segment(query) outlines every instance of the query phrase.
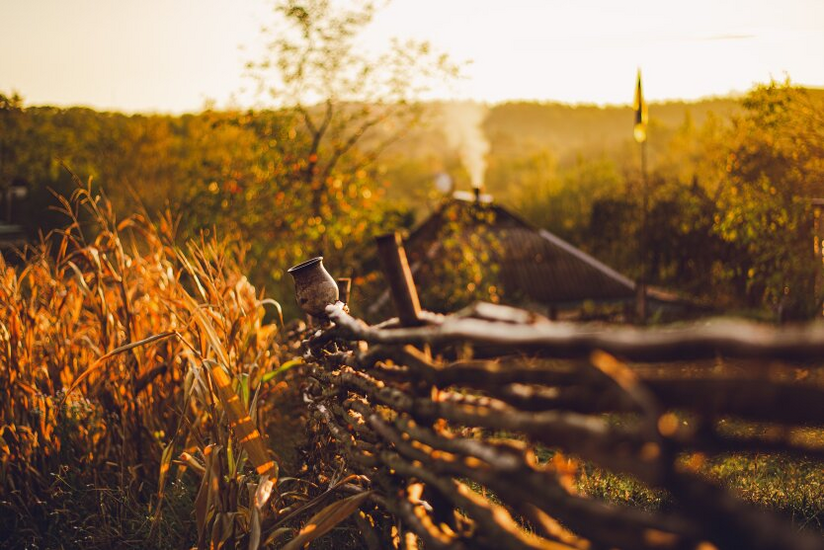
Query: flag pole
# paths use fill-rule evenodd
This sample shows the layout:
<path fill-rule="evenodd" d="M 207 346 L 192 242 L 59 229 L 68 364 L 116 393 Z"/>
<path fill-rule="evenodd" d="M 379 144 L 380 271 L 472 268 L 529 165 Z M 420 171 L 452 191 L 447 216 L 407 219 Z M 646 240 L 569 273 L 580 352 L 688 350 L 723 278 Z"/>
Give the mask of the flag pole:
<path fill-rule="evenodd" d="M 636 302 L 638 323 L 645 324 L 647 317 L 647 296 L 646 287 L 649 277 L 649 267 L 648 217 L 649 197 L 647 163 L 647 129 L 648 115 L 647 106 L 643 98 L 641 79 L 641 72 L 639 67 L 638 71 L 634 102 L 635 116 L 635 122 L 633 131 L 634 137 L 640 148 L 641 162 L 642 204 L 642 221 L 641 230 L 642 234 L 639 242 L 641 270 L 636 290 Z"/>
<path fill-rule="evenodd" d="M 642 230 L 641 247 L 642 251 L 641 264 L 641 277 L 639 282 L 640 290 L 640 300 L 639 317 L 642 324 L 646 323 L 648 313 L 647 308 L 647 286 L 650 276 L 649 245 L 649 194 L 647 164 L 647 141 L 645 140 L 639 144 L 641 152 L 642 203 Z"/>

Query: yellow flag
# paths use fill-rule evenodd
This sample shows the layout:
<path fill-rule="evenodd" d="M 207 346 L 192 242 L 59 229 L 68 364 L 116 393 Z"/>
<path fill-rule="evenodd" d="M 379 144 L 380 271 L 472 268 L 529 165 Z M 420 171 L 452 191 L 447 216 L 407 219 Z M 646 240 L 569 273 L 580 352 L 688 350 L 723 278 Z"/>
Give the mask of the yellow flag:
<path fill-rule="evenodd" d="M 641 79 L 641 72 L 639 68 L 637 78 L 637 83 L 633 105 L 635 112 L 634 135 L 636 142 L 643 143 L 647 138 L 647 133 L 648 113 L 647 106 L 643 99 Z"/>

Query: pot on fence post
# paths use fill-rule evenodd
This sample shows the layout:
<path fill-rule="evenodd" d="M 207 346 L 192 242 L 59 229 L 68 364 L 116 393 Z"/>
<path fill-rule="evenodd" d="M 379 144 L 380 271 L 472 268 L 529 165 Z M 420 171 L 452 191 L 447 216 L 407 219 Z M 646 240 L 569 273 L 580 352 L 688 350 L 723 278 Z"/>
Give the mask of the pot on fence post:
<path fill-rule="evenodd" d="M 303 262 L 292 267 L 287 272 L 294 278 L 296 298 L 299 305 L 303 311 L 314 317 L 322 319 L 326 317 L 325 309 L 327 305 L 333 304 L 338 300 L 339 294 L 338 286 L 334 278 L 327 272 L 322 263 L 323 257 L 319 256 Z"/>

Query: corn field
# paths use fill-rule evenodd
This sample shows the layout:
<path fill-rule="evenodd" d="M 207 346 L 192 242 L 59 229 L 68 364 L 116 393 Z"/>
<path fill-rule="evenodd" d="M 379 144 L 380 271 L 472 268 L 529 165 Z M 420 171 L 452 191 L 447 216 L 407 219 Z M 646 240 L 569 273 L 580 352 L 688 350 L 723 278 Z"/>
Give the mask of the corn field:
<path fill-rule="evenodd" d="M 170 215 L 152 223 L 145 214 L 117 221 L 107 200 L 81 185 L 71 197 L 58 199 L 69 222 L 64 229 L 43 237 L 40 246 L 26 251 L 18 266 L 0 262 L 0 546 L 19 547 L 241 547 L 281 544 L 293 537 L 303 513 L 322 511 L 339 486 L 360 482 L 346 478 L 324 486 L 279 474 L 279 462 L 269 435 L 283 429 L 283 378 L 294 364 L 279 337 L 282 327 L 279 304 L 260 295 L 242 274 L 243 250 L 231 242 L 205 238 L 182 247 L 175 245 L 175 221 Z M 322 517 L 337 517 L 352 506 L 351 500 L 326 510 Z"/>

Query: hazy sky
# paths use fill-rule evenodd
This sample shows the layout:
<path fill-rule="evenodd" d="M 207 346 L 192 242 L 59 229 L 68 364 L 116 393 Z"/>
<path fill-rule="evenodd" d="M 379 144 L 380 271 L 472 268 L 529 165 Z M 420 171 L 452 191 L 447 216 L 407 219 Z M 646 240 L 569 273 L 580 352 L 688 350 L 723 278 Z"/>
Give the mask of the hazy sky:
<path fill-rule="evenodd" d="M 439 96 L 498 101 L 518 98 L 577 102 L 628 103 L 632 100 L 636 67 L 642 67 L 646 96 L 651 99 L 693 98 L 746 90 L 754 83 L 789 75 L 795 83 L 824 87 L 824 0 L 681 0 L 396 0 L 381 11 L 364 39 L 364 48 L 378 48 L 391 36 L 426 39 L 458 60 L 472 60 L 463 83 L 438 91 Z M 18 91 L 28 104 L 77 104 L 134 111 L 180 111 L 200 109 L 208 98 L 224 106 L 233 93 L 251 84 L 242 78 L 243 66 L 261 45 L 260 27 L 272 20 L 269 0 L 0 0 L 0 92 Z"/>

